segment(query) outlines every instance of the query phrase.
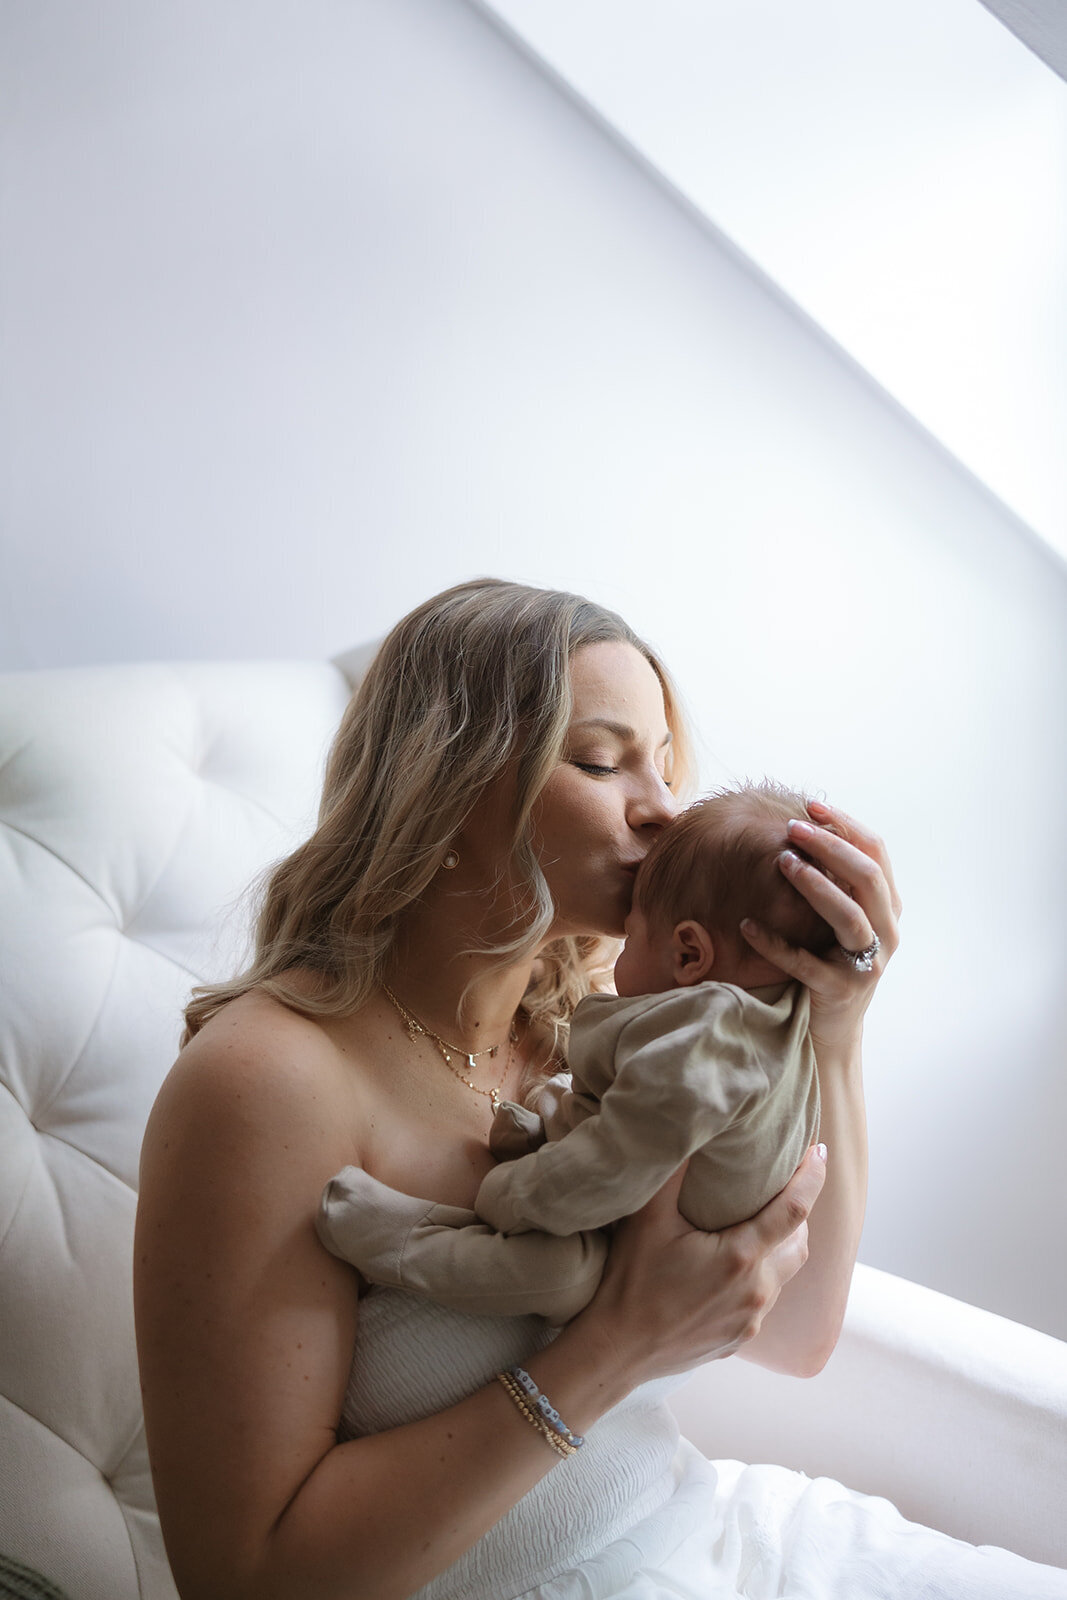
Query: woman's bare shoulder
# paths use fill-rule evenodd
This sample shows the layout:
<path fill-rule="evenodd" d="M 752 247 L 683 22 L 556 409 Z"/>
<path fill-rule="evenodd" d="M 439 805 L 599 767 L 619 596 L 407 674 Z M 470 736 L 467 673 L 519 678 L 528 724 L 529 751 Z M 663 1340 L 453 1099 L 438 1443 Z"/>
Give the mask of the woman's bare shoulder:
<path fill-rule="evenodd" d="M 150 1155 L 160 1132 L 207 1141 L 215 1150 L 233 1139 L 247 1155 L 256 1136 L 269 1140 L 284 1129 L 297 1138 L 317 1165 L 325 1151 L 339 1150 L 347 1160 L 354 1159 L 353 1141 L 359 1139 L 358 1074 L 350 1058 L 341 1058 L 329 1032 L 312 1016 L 301 1014 L 261 991 L 252 991 L 228 1003 L 184 1047 L 164 1082 L 148 1123 L 144 1150 Z"/>
<path fill-rule="evenodd" d="M 252 989 L 224 1005 L 198 1032 L 182 1052 L 178 1062 L 210 1063 L 220 1070 L 251 1058 L 276 1070 L 288 1061 L 294 1070 L 317 1071 L 327 1066 L 330 1052 L 328 1034 L 317 1017 L 296 1010 L 262 990 Z"/>

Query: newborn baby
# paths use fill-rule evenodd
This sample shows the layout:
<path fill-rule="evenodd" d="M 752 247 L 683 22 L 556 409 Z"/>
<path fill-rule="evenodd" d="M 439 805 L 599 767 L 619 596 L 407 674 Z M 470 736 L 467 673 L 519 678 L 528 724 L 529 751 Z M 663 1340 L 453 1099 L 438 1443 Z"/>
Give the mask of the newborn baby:
<path fill-rule="evenodd" d="M 738 927 L 749 916 L 798 946 L 823 955 L 834 944 L 834 933 L 778 870 L 777 856 L 789 847 L 786 824 L 793 816 L 810 822 L 803 797 L 766 782 L 718 793 L 693 805 L 660 833 L 637 872 L 624 949 L 615 966 L 616 995 L 594 994 L 581 1001 L 572 1018 L 568 1055 L 571 1072 L 544 1085 L 537 1114 L 505 1102 L 497 1113 L 490 1145 L 501 1160 L 480 1185 L 474 1212 L 401 1195 L 351 1166 L 328 1183 L 320 1209 L 318 1233 L 329 1251 L 355 1265 L 369 1282 L 426 1294 L 450 1307 L 474 1313 L 538 1313 L 558 1325 L 586 1305 L 599 1283 L 607 1248 L 603 1227 L 641 1207 L 689 1156 L 679 1207 L 693 1225 L 712 1232 L 750 1217 L 783 1188 L 818 1134 L 819 1090 L 810 1036 L 808 992 L 750 948 Z"/>

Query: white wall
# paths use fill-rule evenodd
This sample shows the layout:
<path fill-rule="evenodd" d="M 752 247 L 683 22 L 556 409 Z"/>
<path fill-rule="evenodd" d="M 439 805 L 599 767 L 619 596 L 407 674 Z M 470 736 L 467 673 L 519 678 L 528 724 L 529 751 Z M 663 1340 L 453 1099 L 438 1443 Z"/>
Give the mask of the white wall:
<path fill-rule="evenodd" d="M 868 1024 L 873 1177 L 864 1259 L 1067 1336 L 1061 1248 L 1065 920 L 1067 581 L 1063 567 L 724 246 L 709 237 L 461 0 L 230 0 L 229 5 L 6 0 L 0 86 L 6 159 L 0 289 L 5 310 L 0 433 L 5 441 L 1 666 L 32 666 L 151 657 L 318 656 L 380 632 L 407 606 L 448 583 L 482 571 L 585 590 L 617 606 L 668 653 L 705 737 L 705 779 L 764 772 L 824 790 L 890 838 L 907 907 L 904 944 Z"/>

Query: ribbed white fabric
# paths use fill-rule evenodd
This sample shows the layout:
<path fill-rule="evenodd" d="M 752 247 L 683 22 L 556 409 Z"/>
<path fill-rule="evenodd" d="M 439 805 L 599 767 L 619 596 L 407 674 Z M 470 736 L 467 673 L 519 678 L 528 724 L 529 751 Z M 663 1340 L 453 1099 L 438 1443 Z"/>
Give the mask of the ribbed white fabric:
<path fill-rule="evenodd" d="M 639 1389 L 591 1430 L 579 1455 L 559 1464 L 463 1558 L 419 1593 L 419 1600 L 496 1600 L 520 1593 L 590 1557 L 669 1501 L 676 1487 L 673 1466 L 679 1434 L 675 1418 L 661 1402 L 677 1381 L 668 1381 Z M 545 1322 L 537 1317 L 469 1316 L 399 1290 L 374 1290 L 361 1301 L 355 1356 L 343 1413 L 342 1437 L 380 1431 L 446 1408 L 490 1381 L 496 1372 L 523 1361 L 551 1339 Z"/>
<path fill-rule="evenodd" d="M 1030 1563 L 994 1547 L 975 1548 L 903 1519 L 888 1501 L 855 1493 L 827 1478 L 811 1479 L 783 1468 L 707 1461 L 683 1439 L 663 1401 L 677 1379 L 641 1387 L 588 1431 L 580 1454 L 560 1463 L 460 1560 L 418 1592 L 418 1600 L 772 1600 L 1067 1600 L 1067 1572 Z M 375 1289 L 363 1299 L 341 1430 L 342 1438 L 359 1436 L 412 1421 L 451 1405 L 548 1342 L 551 1336 L 540 1318 L 469 1316 L 399 1290 Z"/>

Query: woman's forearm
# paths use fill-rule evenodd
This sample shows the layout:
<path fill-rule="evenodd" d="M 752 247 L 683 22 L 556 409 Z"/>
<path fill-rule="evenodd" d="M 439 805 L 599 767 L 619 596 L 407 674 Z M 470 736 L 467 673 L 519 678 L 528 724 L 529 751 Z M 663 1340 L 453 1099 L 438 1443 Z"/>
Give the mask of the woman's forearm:
<path fill-rule="evenodd" d="M 495 1381 L 450 1409 L 411 1424 L 336 1446 L 327 1452 L 287 1506 L 241 1595 L 242 1600 L 291 1600 L 295 1594 L 329 1600 L 403 1600 L 457 1560 L 550 1470 L 566 1473 L 571 1462 L 560 1458 Z M 527 1369 L 575 1433 L 582 1433 L 629 1391 L 608 1351 L 599 1352 L 595 1342 L 564 1336 L 529 1359 Z M 225 1584 L 209 1600 L 232 1600 L 233 1588 Z"/>
<path fill-rule="evenodd" d="M 820 1141 L 828 1147 L 826 1182 L 808 1220 L 808 1258 L 802 1270 L 785 1286 L 758 1334 L 742 1351 L 745 1357 L 775 1370 L 798 1376 L 812 1376 L 824 1367 L 840 1334 L 864 1218 L 867 1189 L 867 1140 L 860 1045 L 858 1041 L 831 1060 L 828 1051 L 820 1052 L 819 1073 L 821 1100 Z"/>

